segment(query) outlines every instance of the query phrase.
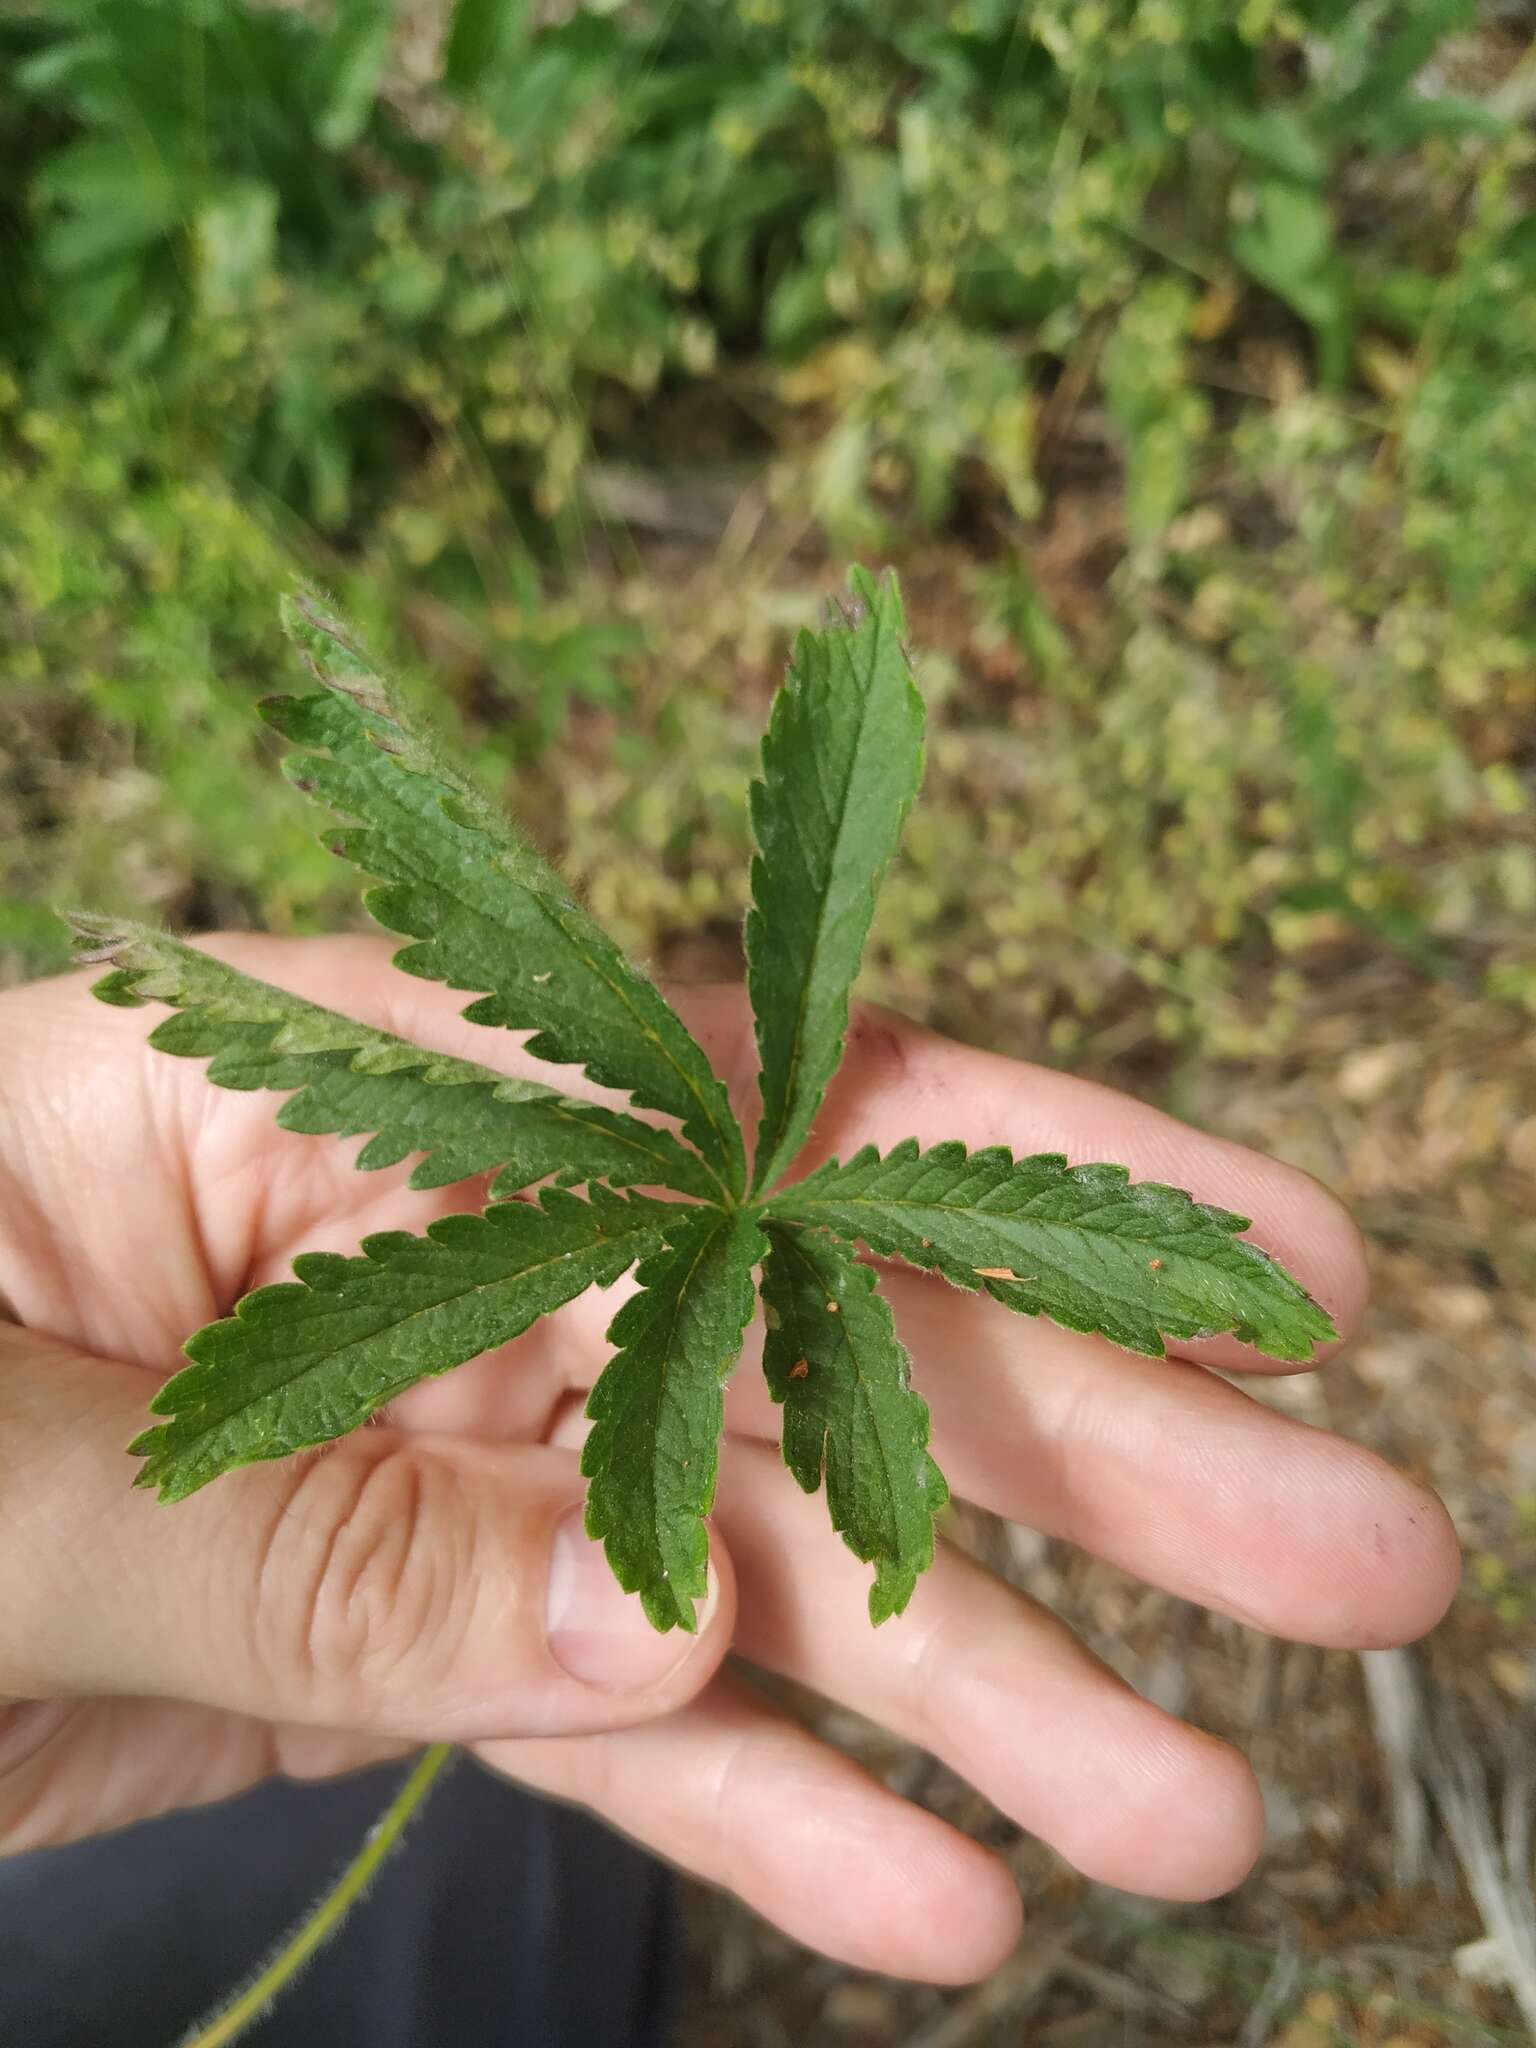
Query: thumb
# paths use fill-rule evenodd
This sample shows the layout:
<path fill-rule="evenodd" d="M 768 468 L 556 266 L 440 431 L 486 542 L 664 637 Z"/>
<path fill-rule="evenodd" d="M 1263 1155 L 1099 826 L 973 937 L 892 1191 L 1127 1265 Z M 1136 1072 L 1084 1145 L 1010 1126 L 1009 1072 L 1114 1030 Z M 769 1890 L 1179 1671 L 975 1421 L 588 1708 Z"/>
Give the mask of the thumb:
<path fill-rule="evenodd" d="M 185 1502 L 166 1507 L 133 1487 L 123 1447 L 141 1421 L 151 1383 L 142 1371 L 6 1328 L 0 1348 L 0 1695 L 20 1699 L 113 1694 L 181 1698 L 261 1717 L 421 1740 L 564 1734 L 623 1726 L 672 1711 L 701 1689 L 725 1655 L 734 1619 L 734 1582 L 717 1537 L 697 1633 L 657 1635 L 581 1527 L 582 1482 L 574 1453 L 548 1445 L 500 1446 L 372 1428 L 323 1453 L 232 1474 Z"/>

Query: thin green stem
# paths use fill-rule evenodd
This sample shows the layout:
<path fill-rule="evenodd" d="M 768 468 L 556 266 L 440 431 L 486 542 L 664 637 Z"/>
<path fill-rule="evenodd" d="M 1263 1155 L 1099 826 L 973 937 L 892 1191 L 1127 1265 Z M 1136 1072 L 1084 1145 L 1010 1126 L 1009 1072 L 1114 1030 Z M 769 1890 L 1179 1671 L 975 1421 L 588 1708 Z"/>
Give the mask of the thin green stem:
<path fill-rule="evenodd" d="M 437 1744 L 425 1750 L 385 1812 L 368 1833 L 359 1851 L 334 1885 L 298 1925 L 252 1982 L 218 2013 L 183 2036 L 177 2048 L 225 2048 L 261 2018 L 275 1998 L 337 1929 L 377 1874 L 452 1755 L 452 1744 Z"/>

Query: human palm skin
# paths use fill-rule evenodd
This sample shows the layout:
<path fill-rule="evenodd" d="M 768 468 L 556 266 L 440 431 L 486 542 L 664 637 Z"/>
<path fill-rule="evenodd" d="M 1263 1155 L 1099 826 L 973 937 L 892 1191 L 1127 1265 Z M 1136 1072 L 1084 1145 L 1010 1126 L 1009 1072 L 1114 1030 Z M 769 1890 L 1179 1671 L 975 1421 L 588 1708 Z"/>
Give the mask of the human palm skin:
<path fill-rule="evenodd" d="M 713 1593 L 696 1638 L 654 1635 L 579 1532 L 581 1418 L 618 1292 L 588 1293 L 517 1341 L 401 1398 L 385 1421 L 326 1451 L 236 1473 L 172 1509 L 133 1489 L 125 1447 L 185 1337 L 310 1249 L 353 1250 L 361 1237 L 480 1205 L 483 1185 L 409 1192 L 405 1167 L 358 1175 L 351 1145 L 277 1129 L 274 1096 L 214 1089 L 200 1065 L 151 1052 L 144 1027 L 94 1003 L 81 976 L 0 995 L 0 1298 L 0 1664 L 0 1853 L 18 1853 L 238 1792 L 276 1772 L 318 1778 L 449 1738 L 522 1782 L 584 1806 L 843 1961 L 914 1978 L 962 1982 L 995 1968 L 1019 1933 L 1018 1895 L 1000 1859 L 881 1786 L 722 1667 L 727 1652 L 821 1692 L 931 1751 L 1088 1875 L 1131 1891 L 1194 1900 L 1238 1883 L 1259 1849 L 1263 1811 L 1251 1770 L 1234 1750 L 1139 1698 L 1051 1616 L 943 1541 L 904 1618 L 868 1629 L 863 1565 L 825 1539 L 824 1506 L 784 1482 L 776 1411 L 748 1352 L 730 1387 L 712 1546 Z M 957 1497 L 1079 1545 L 1182 1598 L 1298 1641 L 1367 1648 L 1411 1640 L 1440 1618 L 1459 1573 L 1455 1535 L 1436 1497 L 1364 1450 L 1257 1404 L 1214 1371 L 1286 1371 L 1226 1338 L 1150 1360 L 1043 1322 L 1005 1318 L 934 1277 L 892 1267 L 883 1278 L 933 1419 L 933 1447 Z M 1365 1302 L 1359 1237 L 1332 1197 L 1306 1176 L 1098 1086 L 950 1043 L 883 1012 L 863 1011 L 803 1164 L 912 1136 L 1106 1159 L 1254 1218 L 1253 1237 L 1294 1272 L 1348 1334 Z M 244 970 L 412 1040 L 548 1079 L 552 1071 L 459 1018 L 452 994 L 389 972 L 385 941 L 228 938 L 203 943 Z M 745 1109 L 756 1063 L 748 1007 L 737 989 L 676 990 L 676 1005 Z"/>

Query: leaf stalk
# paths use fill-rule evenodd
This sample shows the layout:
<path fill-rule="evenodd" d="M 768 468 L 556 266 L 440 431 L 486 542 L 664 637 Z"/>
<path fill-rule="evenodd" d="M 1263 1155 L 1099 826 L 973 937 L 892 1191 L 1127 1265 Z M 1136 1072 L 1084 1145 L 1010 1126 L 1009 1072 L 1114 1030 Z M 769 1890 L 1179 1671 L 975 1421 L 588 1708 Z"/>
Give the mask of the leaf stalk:
<path fill-rule="evenodd" d="M 247 1987 L 217 2013 L 180 2038 L 177 2048 L 226 2048 L 259 2021 L 276 1998 L 339 1928 L 373 1881 L 453 1755 L 453 1745 L 442 1743 L 427 1748 L 338 1880 L 301 1921 Z"/>

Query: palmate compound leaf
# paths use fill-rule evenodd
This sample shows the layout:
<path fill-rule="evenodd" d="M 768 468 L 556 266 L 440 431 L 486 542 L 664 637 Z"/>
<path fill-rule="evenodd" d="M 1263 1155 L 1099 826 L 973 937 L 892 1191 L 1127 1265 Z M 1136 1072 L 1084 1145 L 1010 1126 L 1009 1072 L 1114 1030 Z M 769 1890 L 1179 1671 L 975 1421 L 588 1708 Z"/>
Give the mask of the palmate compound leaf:
<path fill-rule="evenodd" d="M 667 1132 L 418 1048 L 277 992 L 144 930 L 85 921 L 92 956 L 114 963 L 97 994 L 127 1006 L 159 998 L 179 1008 L 153 1035 L 160 1048 L 206 1059 L 221 1086 L 294 1090 L 278 1119 L 294 1129 L 371 1134 L 359 1165 L 427 1153 L 412 1179 L 425 1187 L 500 1164 L 499 1191 L 549 1175 L 591 1183 L 587 1202 L 562 1191 L 366 1241 L 360 1258 L 315 1253 L 295 1262 L 298 1284 L 261 1289 L 187 1344 L 191 1363 L 152 1404 L 166 1420 L 137 1439 L 141 1482 L 177 1499 L 231 1467 L 325 1441 L 354 1427 L 405 1387 L 502 1343 L 591 1284 L 606 1284 L 639 1259 L 641 1285 L 609 1331 L 617 1351 L 590 1399 L 588 1527 L 657 1627 L 690 1626 L 707 1587 L 704 1518 L 712 1502 L 726 1379 L 752 1306 L 752 1268 L 765 1258 L 769 1383 L 785 1410 L 785 1457 L 804 1488 L 826 1481 L 833 1523 L 875 1568 L 871 1617 L 901 1611 L 929 1557 L 943 1482 L 926 1450 L 927 1415 L 870 1274 L 836 1239 L 902 1258 L 1017 1308 L 1155 1355 L 1172 1338 L 1230 1331 L 1277 1357 L 1300 1360 L 1335 1333 L 1326 1315 L 1276 1263 L 1236 1237 L 1245 1220 L 1109 1167 L 913 1143 L 831 1165 L 745 1209 L 742 1139 L 704 1055 L 660 996 L 580 910 L 553 875 L 407 725 L 344 632 L 308 597 L 290 608 L 290 625 L 328 690 L 268 707 L 273 722 L 303 749 L 293 779 L 357 823 L 333 842 L 387 884 L 368 898 L 380 920 L 419 940 L 397 957 L 407 970 L 484 994 L 471 1019 L 536 1032 L 530 1048 L 680 1118 L 697 1155 Z M 798 644 L 794 674 L 775 711 L 753 809 L 760 842 L 749 945 L 765 1104 L 756 1187 L 771 1185 L 800 1148 L 836 1063 L 875 891 L 915 785 L 921 720 L 902 651 L 897 590 L 854 578 L 865 612 Z M 704 1195 L 702 1208 L 613 1192 L 603 1181 Z"/>
<path fill-rule="evenodd" d="M 923 1151 L 911 1139 L 883 1155 L 867 1147 L 845 1163 L 830 1162 L 773 1198 L 770 1209 L 776 1219 L 817 1225 L 973 1289 L 983 1286 L 998 1302 L 1025 1314 L 1042 1314 L 1073 1331 L 1098 1332 L 1130 1350 L 1161 1356 L 1164 1336 L 1180 1340 L 1227 1332 L 1280 1360 L 1302 1361 L 1337 1334 L 1327 1314 L 1277 1262 L 1235 1234 L 1249 1227 L 1247 1219 L 1194 1201 L 1187 1193 L 1155 1183 L 1132 1184 L 1125 1168 L 1102 1163 L 1070 1167 L 1059 1154 L 1016 1159 L 1001 1146 L 971 1153 L 957 1141 Z"/>
<path fill-rule="evenodd" d="M 751 816 L 760 851 L 752 866 L 752 906 L 745 921 L 748 979 L 761 1058 L 761 1112 L 753 1187 L 771 1187 L 799 1152 L 841 1057 L 850 999 L 878 890 L 920 780 L 924 712 L 903 644 L 904 618 L 898 586 L 855 570 L 851 579 L 858 610 L 820 633 L 801 633 L 762 744 L 762 779 L 751 787 Z"/>
<path fill-rule="evenodd" d="M 803 1490 L 816 1492 L 825 1473 L 830 1520 L 857 1556 L 876 1565 L 868 1610 L 874 1625 L 906 1609 L 918 1577 L 933 1562 L 933 1518 L 948 1499 L 947 1485 L 928 1450 L 928 1406 L 909 1387 L 909 1357 L 897 1338 L 889 1306 L 875 1288 L 875 1273 L 823 1232 L 770 1223 L 761 1285 L 765 1319 L 764 1366 L 771 1394 L 784 1407 L 783 1456 Z"/>
<path fill-rule="evenodd" d="M 293 1261 L 297 1282 L 263 1287 L 244 1297 L 233 1316 L 204 1327 L 185 1346 L 192 1363 L 162 1386 L 150 1407 L 168 1420 L 143 1433 L 129 1448 L 144 1460 L 135 1483 L 158 1488 L 162 1501 L 183 1498 L 228 1470 L 323 1443 L 345 1434 L 423 1377 L 439 1374 L 509 1340 L 592 1285 L 607 1285 L 663 1243 L 679 1205 L 592 1189 L 590 1201 L 550 1188 L 537 1202 L 496 1203 L 482 1215 L 454 1215 L 435 1221 L 423 1236 L 393 1231 L 364 1239 L 360 1257 L 314 1252 Z"/>
<path fill-rule="evenodd" d="M 719 1190 L 706 1164 L 667 1130 L 453 1056 L 432 1053 L 269 985 L 160 932 L 120 920 L 80 917 L 74 923 L 90 960 L 113 967 L 94 992 L 117 1005 L 159 1000 L 179 1011 L 150 1033 L 157 1050 L 209 1061 L 208 1079 L 228 1089 L 293 1090 L 275 1118 L 283 1129 L 310 1134 L 370 1135 L 355 1163 L 364 1171 L 392 1165 L 416 1151 L 425 1154 L 409 1177 L 412 1188 L 435 1188 L 499 1167 L 491 1193 L 499 1199 L 552 1175 L 565 1186 L 601 1179 L 616 1187 L 659 1185 L 708 1199 Z"/>
<path fill-rule="evenodd" d="M 696 1628 L 695 1603 L 707 1593 L 707 1536 L 703 1521 L 713 1502 L 723 1415 L 722 1387 L 737 1360 L 754 1301 L 752 1275 L 765 1247 L 752 1213 L 675 1208 L 667 1247 L 639 1268 L 640 1290 L 621 1307 L 607 1334 L 616 1352 L 599 1378 L 586 1405 L 592 1426 L 582 1454 L 582 1472 L 590 1479 L 586 1523 L 589 1535 L 603 1540 L 610 1564 L 625 1590 L 638 1593 L 655 1628 Z"/>
<path fill-rule="evenodd" d="M 396 955 L 397 967 L 456 989 L 485 992 L 464 1013 L 474 1022 L 534 1032 L 527 1048 L 539 1058 L 581 1066 L 595 1082 L 629 1092 L 638 1105 L 675 1115 L 730 1195 L 740 1194 L 745 1181 L 744 1148 L 725 1088 L 668 1002 L 573 898 L 556 875 L 412 727 L 345 630 L 308 595 L 287 605 L 286 623 L 327 690 L 307 697 L 269 699 L 263 714 L 299 751 L 285 766 L 295 784 L 356 824 L 327 835 L 332 848 L 381 881 L 364 899 L 379 922 L 418 941 Z"/>

